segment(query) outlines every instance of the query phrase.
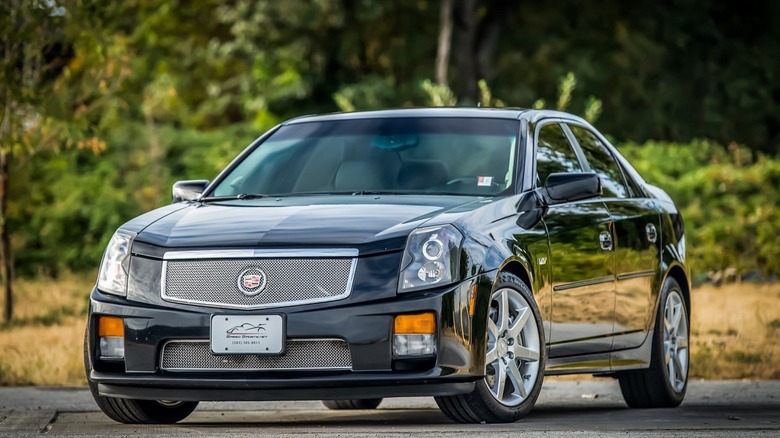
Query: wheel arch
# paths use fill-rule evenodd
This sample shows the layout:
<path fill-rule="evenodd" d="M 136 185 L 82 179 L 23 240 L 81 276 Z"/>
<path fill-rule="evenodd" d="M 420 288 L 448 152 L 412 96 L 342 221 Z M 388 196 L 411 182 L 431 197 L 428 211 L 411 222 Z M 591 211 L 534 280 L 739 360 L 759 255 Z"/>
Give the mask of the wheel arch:
<path fill-rule="evenodd" d="M 690 319 L 691 307 L 691 290 L 690 282 L 686 273 L 682 266 L 678 264 L 674 264 L 668 269 L 662 284 L 665 284 L 667 279 L 671 277 L 671 278 L 675 279 L 680 286 L 686 306 L 688 316 Z"/>
<path fill-rule="evenodd" d="M 512 274 L 516 276 L 522 280 L 532 293 L 534 293 L 534 289 L 532 280 L 528 269 L 522 262 L 517 259 L 510 259 L 505 262 L 498 270 L 499 273 L 503 272 L 507 272 Z"/>

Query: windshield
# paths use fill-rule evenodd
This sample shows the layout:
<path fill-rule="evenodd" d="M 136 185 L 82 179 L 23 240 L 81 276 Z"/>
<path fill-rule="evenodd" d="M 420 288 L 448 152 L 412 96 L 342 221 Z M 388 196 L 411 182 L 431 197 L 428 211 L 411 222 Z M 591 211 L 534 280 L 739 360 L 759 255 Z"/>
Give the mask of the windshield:
<path fill-rule="evenodd" d="M 516 120 L 460 118 L 390 118 L 296 123 L 282 127 L 249 154 L 215 187 L 210 196 L 245 196 L 348 193 L 355 194 L 384 193 L 415 194 L 496 195 L 511 187 L 516 177 L 514 173 L 519 124 Z"/>

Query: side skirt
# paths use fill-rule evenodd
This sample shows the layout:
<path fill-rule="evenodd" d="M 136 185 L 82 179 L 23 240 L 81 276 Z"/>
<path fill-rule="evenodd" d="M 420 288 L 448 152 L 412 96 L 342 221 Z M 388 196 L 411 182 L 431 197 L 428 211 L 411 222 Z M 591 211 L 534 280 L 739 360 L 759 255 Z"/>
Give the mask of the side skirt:
<path fill-rule="evenodd" d="M 653 333 L 651 329 L 642 345 L 636 348 L 605 353 L 562 357 L 548 359 L 544 375 L 589 374 L 606 374 L 618 371 L 649 368 L 651 359 Z"/>

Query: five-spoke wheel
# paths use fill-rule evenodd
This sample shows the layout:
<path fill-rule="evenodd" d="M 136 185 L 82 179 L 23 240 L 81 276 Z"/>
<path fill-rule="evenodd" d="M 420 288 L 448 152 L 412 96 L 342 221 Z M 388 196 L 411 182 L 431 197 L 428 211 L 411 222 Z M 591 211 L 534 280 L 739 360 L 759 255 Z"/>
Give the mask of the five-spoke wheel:
<path fill-rule="evenodd" d="M 677 291 L 672 290 L 667 296 L 664 308 L 664 326 L 663 330 L 664 360 L 667 369 L 670 384 L 676 392 L 682 392 L 687 382 L 689 352 L 688 347 L 688 322 L 683 299 Z"/>
<path fill-rule="evenodd" d="M 529 303 L 517 289 L 505 287 L 493 292 L 488 322 L 488 348 L 486 358 L 486 382 L 496 400 L 505 406 L 517 406 L 527 398 L 539 372 L 539 363 L 541 347 L 539 330 L 533 317 L 533 312 Z"/>
<path fill-rule="evenodd" d="M 683 400 L 687 387 L 689 360 L 689 324 L 687 304 L 684 298 L 680 284 L 673 278 L 669 277 L 664 284 L 661 294 L 655 326 L 651 339 L 652 349 L 650 366 L 646 369 L 624 371 L 617 374 L 624 399 L 630 407 L 639 408 L 677 407 Z"/>

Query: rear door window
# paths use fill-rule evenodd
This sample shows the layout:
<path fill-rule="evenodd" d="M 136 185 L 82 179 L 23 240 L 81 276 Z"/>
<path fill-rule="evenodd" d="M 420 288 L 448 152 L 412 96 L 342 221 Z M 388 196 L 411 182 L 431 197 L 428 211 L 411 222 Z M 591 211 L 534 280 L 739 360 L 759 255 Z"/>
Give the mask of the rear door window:
<path fill-rule="evenodd" d="M 600 178 L 602 183 L 603 196 L 614 198 L 626 198 L 630 196 L 621 170 L 614 158 L 605 145 L 591 132 L 585 128 L 574 125 L 568 125 L 577 140 L 592 171 L 596 173 Z"/>

